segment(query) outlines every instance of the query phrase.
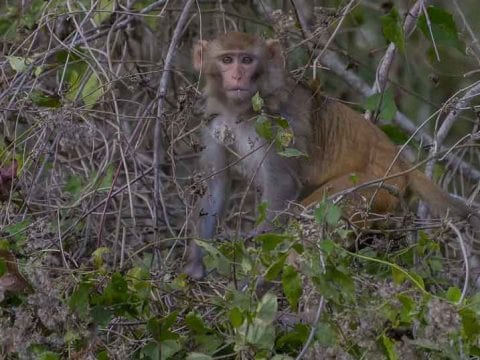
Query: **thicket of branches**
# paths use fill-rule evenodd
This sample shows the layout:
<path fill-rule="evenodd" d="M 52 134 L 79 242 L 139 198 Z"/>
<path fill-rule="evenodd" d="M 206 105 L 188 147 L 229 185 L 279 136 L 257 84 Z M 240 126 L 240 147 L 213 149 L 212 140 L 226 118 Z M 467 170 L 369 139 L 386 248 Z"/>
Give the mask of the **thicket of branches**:
<path fill-rule="evenodd" d="M 32 1 L 0 3 L 0 270 L 0 356 L 5 358 L 194 359 L 383 358 L 466 358 L 480 355 L 480 297 L 468 283 L 466 257 L 449 255 L 443 244 L 458 251 L 466 240 L 460 223 L 445 219 L 429 219 L 427 208 L 390 216 L 390 227 L 363 230 L 340 218 L 340 205 L 328 200 L 317 208 L 292 217 L 284 233 L 260 235 L 252 244 L 226 240 L 234 238 L 236 219 L 241 215 L 245 233 L 259 218 L 254 194 L 247 195 L 247 206 L 240 208 L 246 185 L 234 180 L 229 209 L 217 241 L 205 245 L 210 276 L 204 282 L 191 282 L 181 273 L 186 241 L 191 240 L 194 203 L 204 190 L 202 169 L 196 164 L 201 147 L 198 131 L 205 121 L 197 107 L 201 86 L 190 64 L 193 42 L 235 29 L 281 40 L 291 75 L 300 81 L 319 81 L 325 94 L 349 104 L 383 129 L 415 163 L 425 163 L 424 171 L 444 188 L 474 206 L 480 189 L 479 116 L 480 21 L 476 0 L 428 1 L 307 0 L 179 1 Z M 261 292 L 255 280 L 261 275 L 272 282 Z M 286 259 L 293 253 L 296 257 L 296 267 Z"/>

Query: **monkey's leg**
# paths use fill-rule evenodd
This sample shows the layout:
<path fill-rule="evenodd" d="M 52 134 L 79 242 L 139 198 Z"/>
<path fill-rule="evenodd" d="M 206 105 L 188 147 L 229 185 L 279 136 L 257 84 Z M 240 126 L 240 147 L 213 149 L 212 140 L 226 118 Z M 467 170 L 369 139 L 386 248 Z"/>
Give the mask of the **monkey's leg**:
<path fill-rule="evenodd" d="M 198 234 L 201 239 L 212 239 L 215 234 L 217 225 L 224 211 L 226 200 L 226 192 L 229 181 L 227 171 L 220 171 L 225 168 L 226 160 L 226 155 L 223 147 L 210 139 L 204 143 L 208 144 L 202 153 L 201 163 L 208 172 L 207 177 L 211 174 L 213 174 L 207 181 L 207 189 L 205 194 L 200 201 L 197 210 L 197 221 L 199 228 Z M 203 262 L 203 252 L 196 242 L 191 241 L 189 245 L 187 263 L 183 271 L 190 277 L 194 279 L 202 279 L 205 275 L 205 268 Z"/>
<path fill-rule="evenodd" d="M 287 209 L 289 202 L 298 199 L 300 188 L 300 182 L 292 175 L 290 170 L 280 167 L 276 168 L 276 165 L 272 160 L 268 167 L 266 164 L 260 178 L 260 183 L 262 187 L 262 202 L 267 203 L 267 218 L 264 223 L 257 227 L 256 232 L 258 234 L 272 230 L 272 221 L 277 220 L 284 224 L 287 220 L 283 213 Z"/>
<path fill-rule="evenodd" d="M 373 186 L 355 191 L 346 195 L 346 206 L 344 206 L 344 212 L 348 217 L 358 210 L 366 205 L 371 205 L 371 210 L 377 213 L 386 213 L 396 211 L 400 202 L 398 195 L 402 196 L 406 185 L 406 180 L 402 178 L 398 179 L 390 180 L 386 182 L 386 186 L 391 187 L 397 190 L 398 194 L 394 194 L 390 191 L 384 188 Z M 362 184 L 372 180 L 376 180 L 377 178 L 361 173 L 356 172 L 354 175 L 350 174 L 333 179 L 326 183 L 302 200 L 302 205 L 307 206 L 323 201 L 327 197 Z"/>

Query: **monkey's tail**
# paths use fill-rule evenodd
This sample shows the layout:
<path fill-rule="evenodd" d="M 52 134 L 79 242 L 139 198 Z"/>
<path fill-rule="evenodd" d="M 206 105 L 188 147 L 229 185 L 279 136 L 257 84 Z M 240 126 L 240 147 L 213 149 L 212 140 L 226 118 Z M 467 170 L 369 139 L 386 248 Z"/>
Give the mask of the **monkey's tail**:
<path fill-rule="evenodd" d="M 460 218 L 467 218 L 472 214 L 472 210 L 461 200 L 451 196 L 434 183 L 424 174 L 420 170 L 415 170 L 409 174 L 409 182 L 411 190 L 429 205 L 430 211 L 437 216 L 443 216 L 447 215 Z"/>
<path fill-rule="evenodd" d="M 437 216 L 448 216 L 462 220 L 466 220 L 469 225 L 468 239 L 470 249 L 477 255 L 480 255 L 480 215 L 478 209 L 470 208 L 465 202 L 460 199 L 454 198 L 435 184 L 424 174 L 417 170 L 409 174 L 410 185 L 411 189 L 424 201 L 428 204 L 431 212 Z"/>

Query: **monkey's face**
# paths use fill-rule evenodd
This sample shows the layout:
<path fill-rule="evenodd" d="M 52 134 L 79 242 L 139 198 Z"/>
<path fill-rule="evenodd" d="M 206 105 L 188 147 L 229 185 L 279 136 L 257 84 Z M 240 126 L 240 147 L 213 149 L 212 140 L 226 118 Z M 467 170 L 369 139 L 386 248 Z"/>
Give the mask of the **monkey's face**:
<path fill-rule="evenodd" d="M 259 61 L 255 55 L 250 53 L 239 51 L 229 51 L 218 56 L 216 59 L 217 66 L 221 75 L 222 81 L 222 87 L 226 98 L 236 103 L 242 103 L 250 100 L 250 98 L 257 92 L 257 85 L 255 80 Z"/>

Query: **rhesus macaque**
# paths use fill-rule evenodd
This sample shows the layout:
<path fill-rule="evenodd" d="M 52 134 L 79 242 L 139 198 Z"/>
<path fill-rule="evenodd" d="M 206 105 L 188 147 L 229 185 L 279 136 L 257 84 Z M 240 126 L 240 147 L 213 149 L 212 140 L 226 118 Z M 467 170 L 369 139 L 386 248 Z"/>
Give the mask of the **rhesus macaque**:
<path fill-rule="evenodd" d="M 207 177 L 207 191 L 199 203 L 198 225 L 200 238 L 209 239 L 214 237 L 217 223 L 225 208 L 229 164 L 234 163 L 246 179 L 254 178 L 255 186 L 261 191 L 261 200 L 267 202 L 271 220 L 288 205 L 289 201 L 298 200 L 300 195 L 319 189 L 303 201 L 306 205 L 319 200 L 327 193 L 333 193 L 352 187 L 352 174 L 357 185 L 407 170 L 411 167 L 403 158 L 396 159 L 397 149 L 384 133 L 347 106 L 333 100 L 316 95 L 308 88 L 296 83 L 285 71 L 282 50 L 278 41 L 261 39 L 257 36 L 238 32 L 233 32 L 221 35 L 210 41 L 200 41 L 193 48 L 193 67 L 205 77 L 205 115 L 214 119 L 203 129 L 202 138 L 204 149 L 201 156 L 201 165 Z M 408 188 L 420 196 L 439 215 L 448 214 L 459 217 L 466 217 L 471 212 L 462 202 L 451 197 L 417 170 L 384 181 L 388 186 L 397 188 L 401 196 Z M 255 132 L 255 121 L 258 115 L 252 108 L 252 96 L 258 92 L 263 100 L 266 113 L 285 118 L 294 134 L 292 146 L 308 156 L 295 158 L 281 157 L 273 146 Z M 370 188 L 360 191 L 363 197 L 372 198 L 372 210 L 381 213 L 392 211 L 398 206 L 399 199 L 384 188 Z M 190 247 L 188 262 L 184 270 L 191 278 L 200 279 L 205 275 L 201 249 L 193 241 Z"/>

